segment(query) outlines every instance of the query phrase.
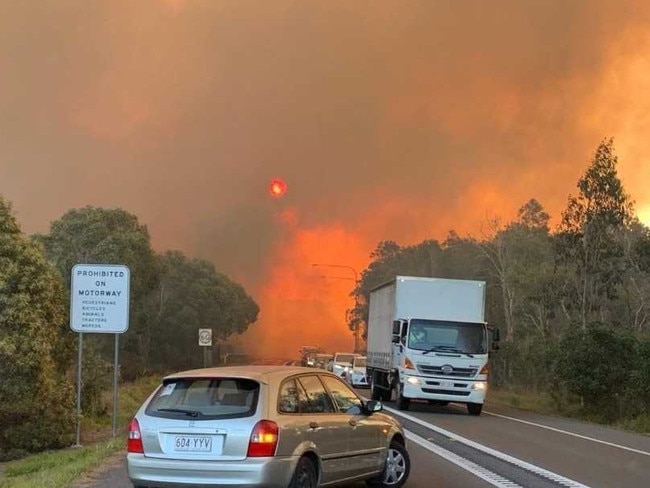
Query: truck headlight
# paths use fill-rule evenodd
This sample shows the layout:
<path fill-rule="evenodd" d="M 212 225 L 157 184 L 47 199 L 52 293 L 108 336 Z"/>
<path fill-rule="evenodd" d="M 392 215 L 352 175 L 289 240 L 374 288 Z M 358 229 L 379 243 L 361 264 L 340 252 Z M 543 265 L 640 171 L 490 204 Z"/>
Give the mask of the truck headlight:
<path fill-rule="evenodd" d="M 471 389 L 474 390 L 481 391 L 485 391 L 487 388 L 487 384 L 484 382 L 478 382 L 473 384 L 472 383 Z"/>
<path fill-rule="evenodd" d="M 417 386 L 421 385 L 421 382 L 419 378 L 415 377 L 407 377 L 406 382 L 412 385 L 416 385 Z"/>

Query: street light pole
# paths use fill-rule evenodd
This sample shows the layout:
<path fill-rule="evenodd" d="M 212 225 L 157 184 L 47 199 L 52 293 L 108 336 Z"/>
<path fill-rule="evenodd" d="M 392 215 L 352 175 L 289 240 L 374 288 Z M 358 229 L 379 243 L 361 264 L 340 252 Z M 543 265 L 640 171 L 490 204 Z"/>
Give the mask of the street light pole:
<path fill-rule="evenodd" d="M 351 266 L 347 265 L 335 264 L 329 264 L 313 263 L 312 266 L 317 267 L 327 267 L 345 269 L 352 271 L 354 276 L 355 290 L 359 283 L 358 274 L 355 268 Z M 353 333 L 354 331 L 354 351 L 355 353 L 359 352 L 359 344 L 360 340 L 359 335 L 359 324 L 355 322 Z M 355 311 L 358 307 L 358 301 L 356 293 L 354 296 L 355 306 Z M 326 278 L 344 279 L 348 279 L 343 277 L 328 277 Z M 348 320 L 348 314 L 346 310 L 346 320 Z"/>

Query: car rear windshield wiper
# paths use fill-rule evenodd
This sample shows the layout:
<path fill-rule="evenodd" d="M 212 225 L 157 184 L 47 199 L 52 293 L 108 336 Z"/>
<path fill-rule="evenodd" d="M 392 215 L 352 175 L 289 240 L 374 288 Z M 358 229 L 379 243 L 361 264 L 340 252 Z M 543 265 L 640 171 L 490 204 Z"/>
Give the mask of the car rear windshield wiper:
<path fill-rule="evenodd" d="M 452 346 L 435 346 L 423 352 L 423 354 L 427 354 L 431 352 L 448 352 L 461 354 L 466 355 L 471 358 L 474 358 L 473 354 L 469 353 L 468 353 L 457 348 Z"/>
<path fill-rule="evenodd" d="M 195 417 L 199 416 L 200 412 L 195 410 L 190 410 L 174 408 L 161 408 L 156 411 L 160 412 L 181 413 L 190 416 Z"/>

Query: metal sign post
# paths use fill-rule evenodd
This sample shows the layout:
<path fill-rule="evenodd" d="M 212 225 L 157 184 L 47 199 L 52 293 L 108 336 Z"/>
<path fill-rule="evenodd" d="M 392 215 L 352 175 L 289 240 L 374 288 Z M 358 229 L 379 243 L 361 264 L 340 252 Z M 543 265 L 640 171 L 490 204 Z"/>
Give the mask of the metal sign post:
<path fill-rule="evenodd" d="M 76 264 L 72 270 L 70 325 L 72 330 L 79 333 L 79 349 L 77 373 L 77 422 L 76 445 L 80 447 L 81 397 L 82 340 L 83 333 L 115 333 L 115 351 L 114 364 L 112 434 L 116 437 L 117 427 L 117 389 L 119 366 L 118 358 L 119 346 L 119 334 L 123 333 L 128 329 L 129 319 L 130 270 L 127 266 L 121 265 L 97 264 Z"/>
<path fill-rule="evenodd" d="M 203 347 L 203 368 L 207 367 L 211 364 L 210 349 L 212 345 L 212 329 L 202 328 L 199 331 L 198 342 L 199 346 Z"/>
<path fill-rule="evenodd" d="M 76 438 L 75 447 L 81 447 L 80 441 L 81 423 L 81 394 L 82 372 L 82 355 L 83 337 L 83 333 L 79 333 L 78 355 L 77 374 L 77 388 L 76 411 Z"/>

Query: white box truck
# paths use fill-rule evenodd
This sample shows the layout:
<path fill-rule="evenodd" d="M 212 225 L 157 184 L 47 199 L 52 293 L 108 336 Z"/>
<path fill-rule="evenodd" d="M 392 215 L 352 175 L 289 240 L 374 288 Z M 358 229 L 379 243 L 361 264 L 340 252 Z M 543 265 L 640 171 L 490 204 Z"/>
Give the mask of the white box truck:
<path fill-rule="evenodd" d="M 397 409 L 408 410 L 411 400 L 427 400 L 431 403 L 445 405 L 451 402 L 466 404 L 469 415 L 480 415 L 488 387 L 488 351 L 497 348 L 498 329 L 489 331 L 484 317 L 486 284 L 482 281 L 397 276 L 394 280 L 370 291 L 367 339 L 367 369 L 371 382 L 372 399 L 389 401 L 395 391 Z"/>

